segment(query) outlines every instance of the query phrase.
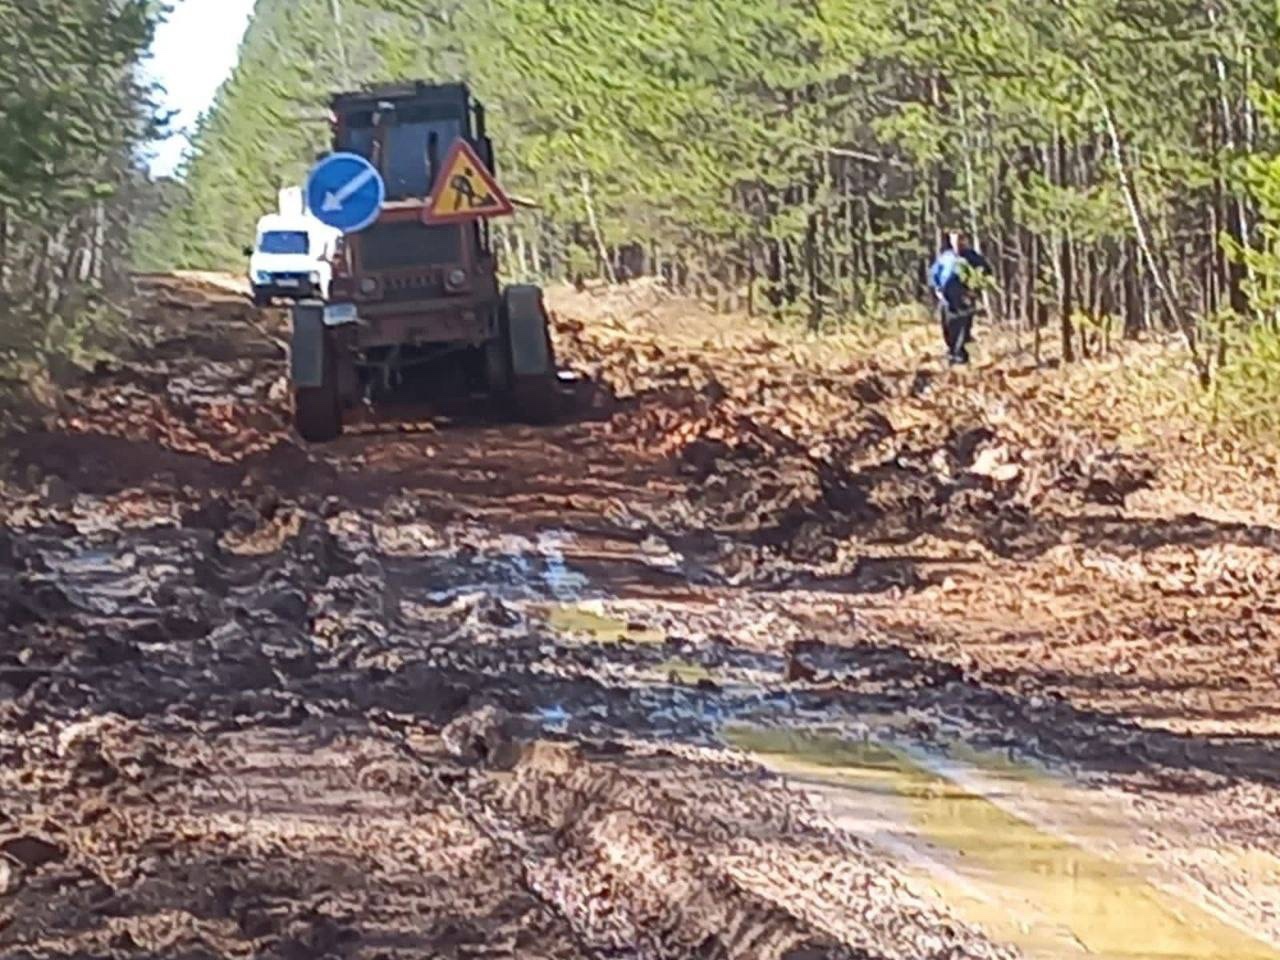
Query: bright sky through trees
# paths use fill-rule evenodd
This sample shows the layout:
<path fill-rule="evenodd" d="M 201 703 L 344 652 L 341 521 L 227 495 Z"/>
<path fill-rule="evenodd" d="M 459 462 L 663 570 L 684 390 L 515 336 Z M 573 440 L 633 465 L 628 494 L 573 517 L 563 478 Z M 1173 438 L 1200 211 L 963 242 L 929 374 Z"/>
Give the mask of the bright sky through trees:
<path fill-rule="evenodd" d="M 254 0 L 177 0 L 174 11 L 157 30 L 151 58 L 145 65 L 146 73 L 161 84 L 165 91 L 163 105 L 164 109 L 180 111 L 171 124 L 174 136 L 150 148 L 149 166 L 154 176 L 171 174 L 179 163 L 189 143 L 188 138 L 201 113 L 210 105 L 219 86 L 235 65 L 240 43 L 254 6 Z"/>

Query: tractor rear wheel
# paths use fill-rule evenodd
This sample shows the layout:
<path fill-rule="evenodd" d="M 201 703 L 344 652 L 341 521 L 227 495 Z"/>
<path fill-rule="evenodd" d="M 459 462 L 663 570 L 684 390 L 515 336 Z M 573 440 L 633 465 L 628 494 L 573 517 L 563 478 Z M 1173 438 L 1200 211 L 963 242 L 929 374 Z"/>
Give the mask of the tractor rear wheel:
<path fill-rule="evenodd" d="M 500 316 L 498 324 L 499 335 L 487 342 L 482 349 L 483 379 L 486 390 L 494 397 L 505 401 L 509 395 L 511 386 L 511 370 L 507 339 L 504 332 L 505 326 Z"/>
<path fill-rule="evenodd" d="M 335 339 L 330 331 L 326 331 L 323 341 L 322 382 L 316 387 L 295 387 L 294 392 L 294 421 L 297 432 L 306 442 L 319 443 L 331 441 L 341 436 L 343 430 L 342 415 L 344 403 L 339 364 L 339 353 Z"/>
<path fill-rule="evenodd" d="M 501 341 L 509 372 L 508 404 L 514 417 L 527 423 L 544 424 L 554 421 L 559 411 L 560 401 L 557 372 L 548 317 L 540 288 L 530 285 L 519 285 L 506 288 L 503 297 L 501 324 Z"/>

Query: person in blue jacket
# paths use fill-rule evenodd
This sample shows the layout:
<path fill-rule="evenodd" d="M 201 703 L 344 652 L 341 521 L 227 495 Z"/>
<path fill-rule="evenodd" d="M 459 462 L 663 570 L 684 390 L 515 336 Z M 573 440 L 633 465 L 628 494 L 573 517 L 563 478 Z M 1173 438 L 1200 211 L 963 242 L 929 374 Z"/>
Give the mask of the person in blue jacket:
<path fill-rule="evenodd" d="M 968 235 L 961 230 L 950 234 L 948 246 L 942 250 L 930 269 L 929 279 L 938 302 L 940 321 L 949 359 L 952 364 L 967 364 L 969 360 L 967 346 L 972 340 L 972 322 L 978 306 L 971 283 L 973 271 L 977 271 L 989 276 L 994 272 L 991 265 L 982 255 L 971 247 Z"/>

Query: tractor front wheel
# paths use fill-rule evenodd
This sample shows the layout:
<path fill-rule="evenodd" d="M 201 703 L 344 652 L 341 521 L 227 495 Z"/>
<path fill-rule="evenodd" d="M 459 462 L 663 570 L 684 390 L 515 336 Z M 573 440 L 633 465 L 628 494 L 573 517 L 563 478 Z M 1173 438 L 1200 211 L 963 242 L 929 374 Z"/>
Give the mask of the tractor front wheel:
<path fill-rule="evenodd" d="M 543 424 L 552 422 L 559 413 L 560 399 L 554 351 L 550 335 L 550 324 L 540 288 L 530 285 L 518 285 L 506 288 L 503 297 L 501 324 L 501 341 L 509 378 L 508 402 L 514 417 L 526 423 Z"/>
<path fill-rule="evenodd" d="M 341 436 L 343 430 L 342 415 L 344 403 L 339 364 L 339 353 L 335 339 L 330 331 L 326 331 L 323 340 L 322 381 L 317 387 L 295 387 L 294 392 L 294 421 L 297 432 L 306 442 L 319 443 L 331 441 Z"/>

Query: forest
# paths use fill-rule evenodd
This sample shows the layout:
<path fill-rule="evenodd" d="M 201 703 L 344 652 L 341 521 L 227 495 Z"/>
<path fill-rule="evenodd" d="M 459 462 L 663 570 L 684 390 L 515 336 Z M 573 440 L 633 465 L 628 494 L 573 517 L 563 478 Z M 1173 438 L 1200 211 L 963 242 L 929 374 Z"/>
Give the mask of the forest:
<path fill-rule="evenodd" d="M 1180 341 L 1205 384 L 1236 342 L 1264 351 L 1280 322 L 1279 28 L 1273 0 L 993 0 L 957 14 L 899 0 L 689 0 L 259 0 L 235 71 L 200 124 L 191 156 L 175 182 L 140 185 L 128 151 L 155 118 L 128 79 L 157 11 L 142 1 L 57 0 L 68 15 L 52 19 L 12 0 L 0 0 L 5 54 L 0 64 L 0 207 L 5 310 L 84 317 L 66 305 L 106 283 L 133 231 L 133 263 L 146 268 L 243 268 L 240 250 L 281 186 L 299 183 L 327 142 L 329 94 L 373 81 L 465 79 L 488 107 L 504 185 L 539 204 L 495 231 L 508 274 L 545 280 L 656 275 L 723 308 L 767 312 L 823 330 L 924 300 L 924 271 L 948 228 L 967 228 L 998 269 L 987 303 L 1001 321 L 1057 344 L 1068 361 L 1122 336 L 1165 333 Z M 13 67 L 25 57 L 56 65 L 36 77 Z M 42 326 L 6 322 L 3 336 L 35 336 Z M 49 75 L 74 78 L 34 90 Z"/>
<path fill-rule="evenodd" d="M 33 368 L 55 376 L 89 362 L 109 344 L 124 323 L 123 298 L 127 292 L 135 238 L 144 223 L 153 223 L 163 209 L 137 158 L 137 149 L 162 127 L 151 92 L 139 81 L 138 65 L 150 43 L 159 11 L 150 0 L 0 0 L 0 395 L 30 379 Z"/>
<path fill-rule="evenodd" d="M 485 101 L 496 124 L 504 182 L 543 205 L 499 231 L 511 272 L 542 278 L 657 273 L 722 304 L 799 315 L 817 329 L 921 297 L 924 268 L 948 226 L 968 228 L 1000 269 L 991 309 L 1007 321 L 1059 334 L 1066 355 L 1088 350 L 1104 324 L 1118 335 L 1156 328 L 1181 334 L 1206 377 L 1214 357 L 1200 341 L 1223 327 L 1225 317 L 1274 312 L 1276 297 L 1269 219 L 1275 212 L 1275 79 L 1280 60 L 1275 7 L 1269 0 L 996 0 L 959 16 L 895 0 L 600 2 L 596 0 L 301 0 L 260 0 L 239 69 L 207 119 L 187 175 L 188 202 L 168 226 L 184 265 L 231 265 L 254 217 L 325 148 L 325 101 L 331 89 L 376 80 L 465 78 Z"/>

